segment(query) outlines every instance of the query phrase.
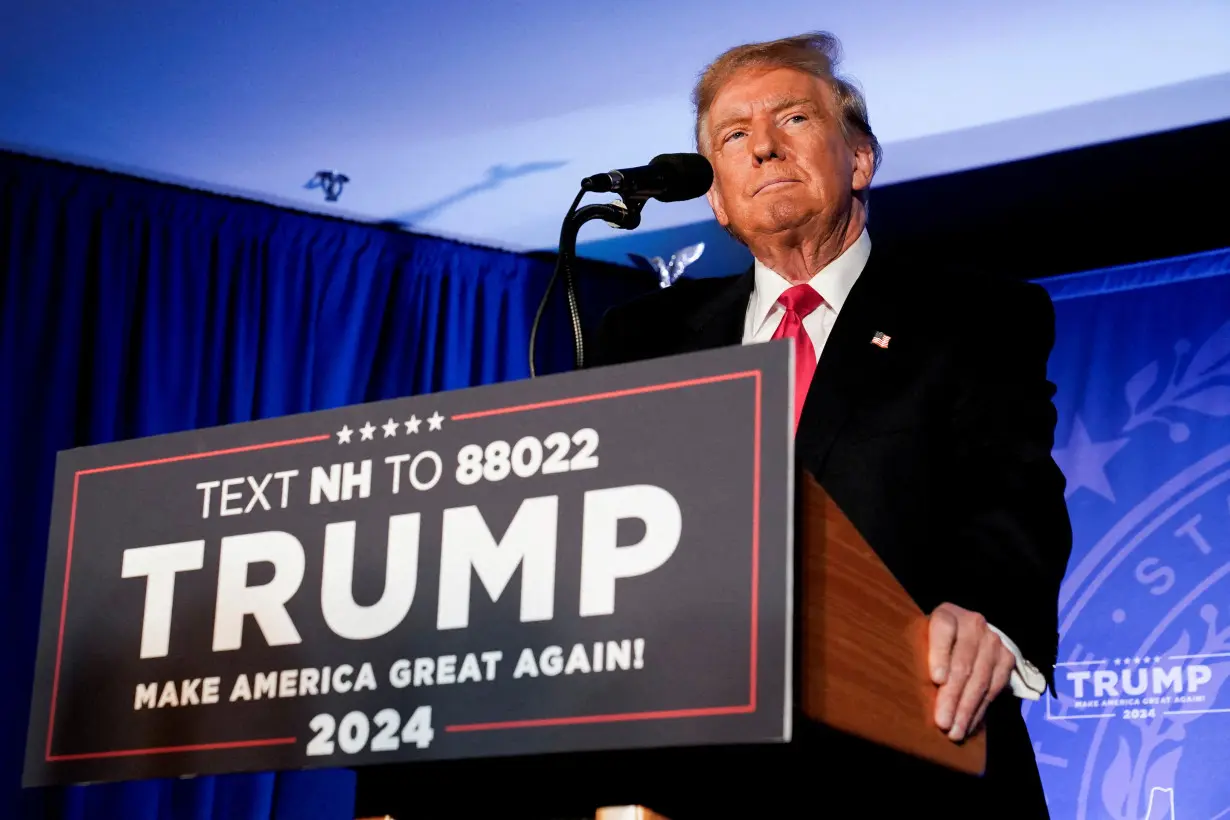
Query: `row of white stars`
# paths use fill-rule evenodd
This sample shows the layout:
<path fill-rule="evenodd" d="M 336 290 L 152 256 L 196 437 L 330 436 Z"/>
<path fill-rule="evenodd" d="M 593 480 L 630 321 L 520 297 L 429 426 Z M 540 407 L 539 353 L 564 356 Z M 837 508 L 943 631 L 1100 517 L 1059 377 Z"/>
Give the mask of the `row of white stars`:
<path fill-rule="evenodd" d="M 1125 658 L 1116 658 L 1112 660 L 1116 666 L 1135 663 L 1135 664 L 1146 663 L 1159 663 L 1165 660 L 1163 656 L 1150 657 L 1146 656 L 1145 657 Z"/>
<path fill-rule="evenodd" d="M 351 444 L 353 434 L 357 431 L 360 435 L 359 441 L 373 441 L 376 430 L 383 429 L 383 438 L 395 437 L 404 423 L 407 435 L 419 433 L 423 419 L 419 419 L 416 415 L 412 415 L 409 420 L 400 423 L 391 418 L 384 424 L 379 427 L 373 425 L 370 421 L 356 431 L 344 425 L 342 429 L 336 433 L 339 444 Z M 425 419 L 428 425 L 428 431 L 440 431 L 445 417 L 434 411 L 431 416 Z"/>

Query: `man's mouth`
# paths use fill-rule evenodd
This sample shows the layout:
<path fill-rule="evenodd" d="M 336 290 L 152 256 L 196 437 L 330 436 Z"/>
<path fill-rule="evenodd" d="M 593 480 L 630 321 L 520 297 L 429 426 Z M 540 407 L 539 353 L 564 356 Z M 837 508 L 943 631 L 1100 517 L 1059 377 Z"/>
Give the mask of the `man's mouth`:
<path fill-rule="evenodd" d="M 789 178 L 775 178 L 777 179 L 768 180 L 762 183 L 756 190 L 754 195 L 758 195 L 764 192 L 775 190 L 790 184 L 795 184 L 799 182 L 797 179 Z"/>

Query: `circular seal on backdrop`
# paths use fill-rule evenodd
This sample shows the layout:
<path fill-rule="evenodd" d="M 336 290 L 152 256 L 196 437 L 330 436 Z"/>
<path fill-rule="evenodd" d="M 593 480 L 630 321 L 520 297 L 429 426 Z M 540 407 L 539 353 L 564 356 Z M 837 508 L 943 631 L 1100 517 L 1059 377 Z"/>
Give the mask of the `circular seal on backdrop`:
<path fill-rule="evenodd" d="M 1157 362 L 1135 375 L 1124 389 L 1132 412 L 1123 434 L 1152 421 L 1166 427 L 1171 444 L 1190 441 L 1192 428 L 1158 412 L 1167 401 L 1215 424 L 1197 438 L 1217 446 L 1171 476 L 1157 475 L 1157 465 L 1168 461 L 1146 445 L 1157 439 L 1142 435 L 1094 443 L 1080 417 L 1074 418 L 1070 442 L 1054 454 L 1069 479 L 1069 495 L 1083 488 L 1116 502 L 1104 464 L 1123 448 L 1122 460 L 1135 459 L 1142 490 L 1125 514 L 1118 502 L 1109 519 L 1096 522 L 1101 534 L 1086 552 L 1075 551 L 1059 601 L 1061 646 L 1054 693 L 1024 707 L 1053 816 L 1126 820 L 1230 816 L 1230 683 L 1230 497 L 1230 424 L 1214 420 L 1230 415 L 1230 387 L 1220 386 L 1230 367 L 1219 352 L 1230 353 L 1230 322 L 1187 361 L 1215 357 L 1212 373 L 1189 366 L 1166 385 L 1156 386 Z M 1176 345 L 1176 361 L 1185 359 L 1186 344 Z"/>

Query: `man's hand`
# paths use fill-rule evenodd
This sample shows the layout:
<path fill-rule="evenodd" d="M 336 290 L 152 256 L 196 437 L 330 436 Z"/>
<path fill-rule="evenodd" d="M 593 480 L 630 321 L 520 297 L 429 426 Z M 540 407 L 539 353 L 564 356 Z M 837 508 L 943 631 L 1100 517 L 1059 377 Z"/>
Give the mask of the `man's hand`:
<path fill-rule="evenodd" d="M 943 603 L 932 612 L 929 623 L 929 664 L 933 681 L 939 688 L 936 701 L 935 722 L 954 741 L 961 740 L 981 724 L 989 704 L 1007 685 L 1015 665 L 1015 658 L 994 632 L 989 629 L 984 616 L 949 603 Z"/>

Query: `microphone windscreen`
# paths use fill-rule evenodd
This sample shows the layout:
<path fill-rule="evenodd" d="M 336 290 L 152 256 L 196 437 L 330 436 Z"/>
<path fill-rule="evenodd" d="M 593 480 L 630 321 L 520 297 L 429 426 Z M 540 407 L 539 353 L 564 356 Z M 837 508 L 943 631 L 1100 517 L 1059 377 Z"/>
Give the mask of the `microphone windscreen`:
<path fill-rule="evenodd" d="M 661 154 L 650 161 L 650 165 L 661 170 L 666 181 L 666 190 L 654 197 L 662 202 L 669 202 L 689 200 L 705 195 L 713 183 L 713 170 L 709 160 L 697 153 Z"/>

